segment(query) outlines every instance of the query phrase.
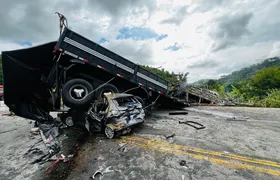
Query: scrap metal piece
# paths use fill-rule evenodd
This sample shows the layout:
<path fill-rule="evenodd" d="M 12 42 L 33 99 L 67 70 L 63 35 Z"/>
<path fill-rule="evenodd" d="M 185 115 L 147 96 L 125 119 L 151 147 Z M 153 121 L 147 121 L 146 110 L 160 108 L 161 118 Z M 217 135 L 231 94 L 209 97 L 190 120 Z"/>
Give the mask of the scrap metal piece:
<path fill-rule="evenodd" d="M 247 121 L 247 119 L 245 118 L 238 118 L 238 119 L 235 117 L 231 117 L 226 119 L 228 121 Z"/>
<path fill-rule="evenodd" d="M 174 112 L 169 112 L 169 115 L 187 115 L 189 113 L 186 111 L 178 111 Z"/>
<path fill-rule="evenodd" d="M 91 177 L 92 179 L 96 179 L 94 178 L 99 174 L 103 177 L 105 173 L 113 172 L 115 170 L 111 170 L 111 166 L 107 167 L 106 169 L 102 170 L 100 169 L 95 172 Z"/>
<path fill-rule="evenodd" d="M 65 164 L 65 162 L 69 162 L 69 156 L 67 156 L 67 157 L 62 154 L 61 153 L 61 157 L 55 159 L 55 161 L 49 165 L 45 171 L 46 172 L 57 164 L 61 161 L 63 161 Z"/>
<path fill-rule="evenodd" d="M 185 160 L 182 160 L 179 162 L 180 166 L 186 166 L 187 164 Z"/>
<path fill-rule="evenodd" d="M 199 123 L 192 121 L 179 121 L 179 124 L 186 124 L 192 127 L 193 127 L 198 130 L 206 128 L 205 126 Z M 197 125 L 201 127 L 194 126 Z M 196 125 L 193 125 L 194 124 Z"/>
<path fill-rule="evenodd" d="M 120 147 L 117 149 L 120 150 L 130 144 L 128 143 L 123 143 L 125 144 L 120 144 Z"/>
<path fill-rule="evenodd" d="M 97 171 L 93 174 L 91 178 L 94 180 L 97 175 L 100 174 L 102 177 L 103 175 L 103 173 L 102 172 L 98 170 L 99 171 Z"/>
<path fill-rule="evenodd" d="M 167 139 L 171 138 L 175 136 L 175 132 L 174 134 L 168 135 L 164 135 L 166 139 Z"/>

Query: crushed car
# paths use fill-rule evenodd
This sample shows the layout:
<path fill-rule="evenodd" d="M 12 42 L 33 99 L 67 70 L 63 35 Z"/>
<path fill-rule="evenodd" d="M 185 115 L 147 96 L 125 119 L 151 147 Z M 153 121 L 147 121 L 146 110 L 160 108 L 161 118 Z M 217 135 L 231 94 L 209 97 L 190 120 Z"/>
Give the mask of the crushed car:
<path fill-rule="evenodd" d="M 113 138 L 126 133 L 130 132 L 132 126 L 139 124 L 144 122 L 145 114 L 144 108 L 141 102 L 137 98 L 136 96 L 130 94 L 114 93 L 105 93 L 104 97 L 102 101 L 97 100 L 93 102 L 85 115 L 86 122 L 84 123 L 89 125 L 87 129 L 91 132 L 101 132 L 105 134 L 109 138 Z M 69 126 L 73 126 L 77 124 L 85 124 L 78 121 L 82 119 L 78 119 L 72 120 L 73 114 L 68 113 L 62 117 L 62 121 L 66 123 L 65 124 Z"/>

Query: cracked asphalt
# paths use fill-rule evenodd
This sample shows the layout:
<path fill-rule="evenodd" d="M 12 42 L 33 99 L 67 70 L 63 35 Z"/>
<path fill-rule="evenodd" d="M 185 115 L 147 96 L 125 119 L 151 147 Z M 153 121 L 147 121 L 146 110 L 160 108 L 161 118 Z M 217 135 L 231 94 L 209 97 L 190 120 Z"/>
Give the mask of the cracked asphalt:
<path fill-rule="evenodd" d="M 86 137 L 82 136 L 83 142 L 78 141 L 76 131 L 67 133 L 62 140 L 65 154 L 76 153 L 70 164 L 62 163 L 47 175 L 42 172 L 48 164 L 42 165 L 25 163 L 23 155 L 36 138 L 30 140 L 29 135 L 30 126 L 29 121 L 16 117 L 0 117 L 1 130 L 9 127 L 18 129 L 4 133 L 0 133 L 1 156 L 0 167 L 0 179 L 89 179 L 97 171 L 103 172 L 103 176 L 98 175 L 95 179 L 176 179 L 180 180 L 211 179 L 280 179 L 280 109 L 251 108 L 239 107 L 205 107 L 195 107 L 187 108 L 189 115 L 168 115 L 169 111 L 163 110 L 157 110 L 141 125 L 134 128 L 131 134 L 115 139 L 108 139 L 101 134 L 95 134 Z M 207 128 L 199 130 L 185 124 L 179 124 L 179 121 L 194 121 L 202 124 Z M 164 136 L 172 134 L 176 135 L 168 139 Z"/>

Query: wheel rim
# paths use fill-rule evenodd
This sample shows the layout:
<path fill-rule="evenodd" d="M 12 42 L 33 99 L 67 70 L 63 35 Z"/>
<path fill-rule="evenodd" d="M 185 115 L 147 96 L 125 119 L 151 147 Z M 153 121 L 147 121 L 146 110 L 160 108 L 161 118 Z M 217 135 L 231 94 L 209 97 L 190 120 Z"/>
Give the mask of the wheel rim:
<path fill-rule="evenodd" d="M 70 127 L 74 125 L 74 123 L 72 117 L 67 117 L 65 120 L 65 124 Z"/>
<path fill-rule="evenodd" d="M 104 93 L 112 93 L 113 95 L 114 91 L 110 89 L 103 89 L 105 90 L 101 91 L 101 97 L 104 98 L 105 97 Z"/>
<path fill-rule="evenodd" d="M 112 139 L 114 137 L 114 133 L 115 133 L 110 127 L 106 126 L 105 130 L 105 134 L 108 138 Z"/>
<path fill-rule="evenodd" d="M 69 90 L 69 94 L 71 98 L 77 101 L 80 101 L 85 99 L 88 94 L 88 91 L 87 87 L 81 84 L 79 84 L 72 86 Z"/>

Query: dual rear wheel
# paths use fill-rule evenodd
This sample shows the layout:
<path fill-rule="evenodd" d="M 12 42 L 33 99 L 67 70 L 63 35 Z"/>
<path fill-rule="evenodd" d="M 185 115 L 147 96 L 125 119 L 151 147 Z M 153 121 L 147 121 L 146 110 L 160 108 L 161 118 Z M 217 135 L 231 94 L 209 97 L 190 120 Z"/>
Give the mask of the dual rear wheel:
<path fill-rule="evenodd" d="M 107 84 L 98 89 L 94 92 L 93 86 L 87 81 L 83 79 L 77 78 L 76 79 L 72 79 L 66 82 L 63 87 L 62 89 L 62 93 L 63 103 L 67 106 L 72 108 L 73 107 L 82 107 L 91 103 L 93 99 L 103 100 L 104 94 L 109 92 L 113 93 L 117 93 L 120 91 L 115 86 L 111 84 Z"/>

